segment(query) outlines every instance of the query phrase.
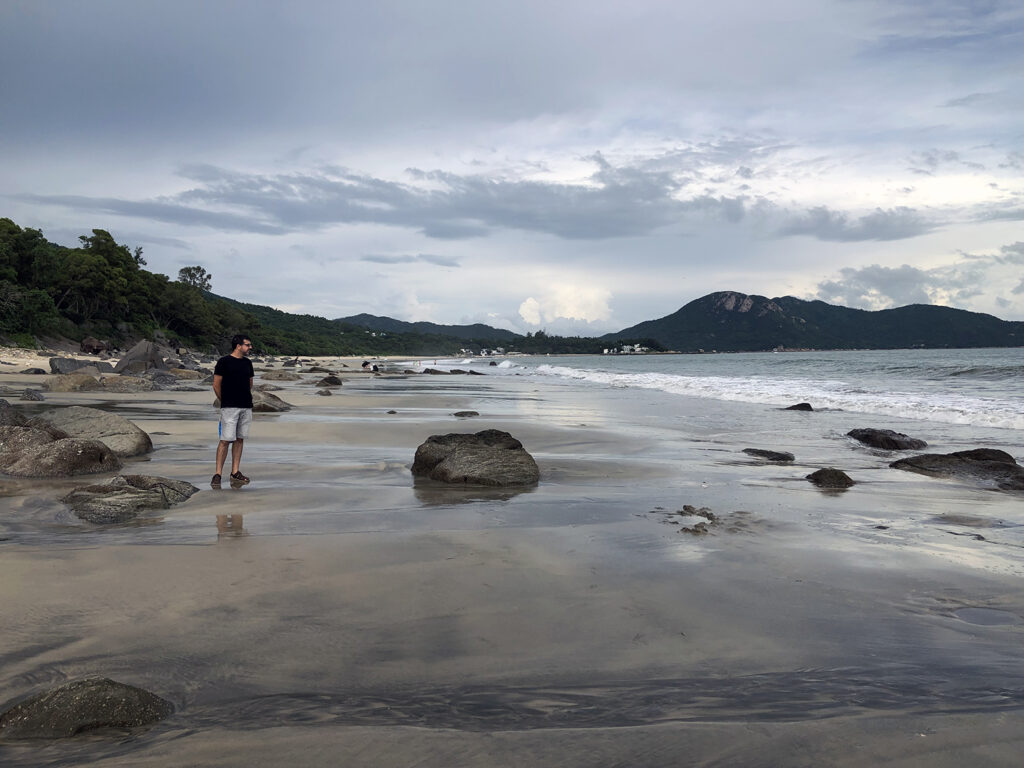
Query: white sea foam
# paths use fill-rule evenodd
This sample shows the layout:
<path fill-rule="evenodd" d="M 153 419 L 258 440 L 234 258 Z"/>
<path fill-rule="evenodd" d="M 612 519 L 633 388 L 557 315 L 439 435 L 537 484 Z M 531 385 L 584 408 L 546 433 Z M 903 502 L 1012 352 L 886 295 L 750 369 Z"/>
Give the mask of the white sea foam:
<path fill-rule="evenodd" d="M 977 396 L 948 390 L 926 391 L 873 389 L 869 386 L 853 385 L 839 379 L 825 379 L 713 376 L 693 376 L 649 372 L 623 373 L 547 364 L 532 369 L 536 375 L 618 388 L 637 388 L 658 390 L 674 394 L 728 401 L 750 402 L 784 406 L 804 401 L 812 402 L 816 409 L 837 409 L 882 415 L 950 423 L 1024 430 L 1024 404 L 1020 400 Z"/>

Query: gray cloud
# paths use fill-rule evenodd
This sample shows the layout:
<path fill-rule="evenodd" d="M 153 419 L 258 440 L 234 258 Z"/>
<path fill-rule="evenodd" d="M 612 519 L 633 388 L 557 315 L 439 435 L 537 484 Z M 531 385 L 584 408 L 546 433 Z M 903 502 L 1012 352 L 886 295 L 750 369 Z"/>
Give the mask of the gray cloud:
<path fill-rule="evenodd" d="M 437 255 L 427 254 L 405 255 L 375 255 L 371 254 L 360 257 L 360 261 L 385 264 L 415 263 L 420 262 L 432 264 L 439 266 L 452 267 L 459 267 L 460 263 L 456 259 Z"/>
<path fill-rule="evenodd" d="M 407 170 L 411 180 L 428 186 L 418 186 L 361 174 L 335 166 L 317 171 L 270 175 L 224 170 L 209 165 L 187 166 L 181 174 L 197 185 L 176 195 L 156 200 L 140 201 L 65 195 L 23 195 L 22 200 L 186 225 L 269 234 L 320 229 L 337 224 L 370 223 L 413 228 L 432 238 L 451 239 L 482 235 L 493 229 L 514 229 L 551 234 L 566 239 L 606 239 L 647 234 L 691 216 L 712 217 L 735 223 L 744 217 L 745 199 L 704 195 L 683 201 L 675 197 L 683 186 L 670 171 L 649 171 L 627 166 L 615 167 L 598 153 L 591 158 L 598 166 L 587 185 L 504 179 L 439 171 Z"/>
<path fill-rule="evenodd" d="M 819 283 L 816 297 L 829 303 L 839 303 L 847 306 L 876 308 L 878 304 L 900 305 L 911 304 L 927 304 L 931 302 L 925 287 L 930 281 L 928 274 L 922 270 L 906 265 L 896 268 L 885 267 L 876 264 L 861 269 L 847 268 L 840 270 L 841 279 Z"/>
<path fill-rule="evenodd" d="M 779 234 L 784 236 L 797 235 L 809 235 L 825 241 L 851 242 L 872 240 L 885 241 L 915 237 L 930 231 L 933 227 L 916 210 L 903 206 L 885 210 L 879 208 L 873 212 L 852 220 L 846 214 L 821 206 L 794 217 L 779 229 Z"/>

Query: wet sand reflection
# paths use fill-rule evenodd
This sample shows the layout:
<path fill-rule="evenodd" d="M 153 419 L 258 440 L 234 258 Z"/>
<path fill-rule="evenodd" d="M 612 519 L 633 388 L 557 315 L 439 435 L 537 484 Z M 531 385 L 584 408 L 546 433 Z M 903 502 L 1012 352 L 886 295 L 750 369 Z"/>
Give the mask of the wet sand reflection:
<path fill-rule="evenodd" d="M 243 536 L 248 535 L 248 533 L 244 528 L 242 514 L 216 514 L 216 522 L 218 534 L 218 539 Z"/>

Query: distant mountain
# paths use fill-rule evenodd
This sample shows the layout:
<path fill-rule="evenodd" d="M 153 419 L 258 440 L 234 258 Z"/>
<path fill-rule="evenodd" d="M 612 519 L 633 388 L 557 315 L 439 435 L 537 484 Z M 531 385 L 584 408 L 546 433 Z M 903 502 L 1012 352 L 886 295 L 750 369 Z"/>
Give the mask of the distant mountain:
<path fill-rule="evenodd" d="M 438 335 L 465 339 L 501 341 L 509 341 L 523 337 L 511 331 L 496 328 L 483 324 L 461 325 L 445 325 L 422 321 L 418 322 L 408 322 L 382 316 L 376 316 L 364 313 L 348 317 L 337 318 L 334 322 L 364 327 L 372 330 L 393 333 L 412 333 Z"/>
<path fill-rule="evenodd" d="M 989 315 L 933 305 L 911 305 L 889 310 L 869 311 L 832 305 L 819 301 L 806 301 L 788 296 L 774 299 L 734 292 L 716 292 L 693 301 L 674 313 L 656 320 L 647 321 L 601 338 L 609 341 L 645 337 L 654 339 L 669 349 L 681 351 L 761 351 L 776 348 L 855 349 L 1007 347 L 1024 345 L 1024 323 L 1005 321 Z"/>

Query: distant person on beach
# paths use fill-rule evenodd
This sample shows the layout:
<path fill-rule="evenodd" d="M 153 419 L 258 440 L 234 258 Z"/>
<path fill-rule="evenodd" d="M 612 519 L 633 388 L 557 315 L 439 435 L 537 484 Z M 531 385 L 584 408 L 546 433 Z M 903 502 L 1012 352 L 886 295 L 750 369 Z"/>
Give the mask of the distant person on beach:
<path fill-rule="evenodd" d="M 251 350 L 252 344 L 248 336 L 238 334 L 231 339 L 232 353 L 218 359 L 214 370 L 213 389 L 220 403 L 219 441 L 216 453 L 216 469 L 211 481 L 211 488 L 221 488 L 223 466 L 227 456 L 229 443 L 231 447 L 232 463 L 230 478 L 232 486 L 239 486 L 249 483 L 250 479 L 241 473 L 240 465 L 244 444 L 252 419 L 253 400 L 252 393 L 254 370 L 251 362 L 247 357 Z"/>

